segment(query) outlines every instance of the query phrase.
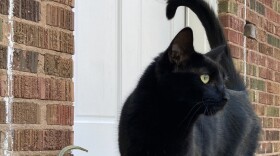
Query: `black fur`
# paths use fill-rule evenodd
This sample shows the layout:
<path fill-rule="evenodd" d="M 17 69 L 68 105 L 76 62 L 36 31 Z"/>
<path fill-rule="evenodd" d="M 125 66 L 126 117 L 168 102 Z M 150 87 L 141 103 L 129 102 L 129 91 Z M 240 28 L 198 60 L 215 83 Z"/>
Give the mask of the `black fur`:
<path fill-rule="evenodd" d="M 181 30 L 171 43 L 167 50 L 159 55 L 147 68 L 135 89 L 127 99 L 122 109 L 119 127 L 119 145 L 121 156 L 252 156 L 256 149 L 260 128 L 258 120 L 252 108 L 244 85 L 233 65 L 231 57 L 222 31 L 210 33 L 209 28 L 217 27 L 215 31 L 219 29 L 222 30 L 217 19 L 212 11 L 207 4 L 199 0 L 174 0 L 170 0 L 167 9 L 167 14 L 171 19 L 174 15 L 177 7 L 181 5 L 185 5 L 191 8 L 197 14 L 199 18 L 207 21 L 202 22 L 206 30 L 208 38 L 217 41 L 210 41 L 210 44 L 213 49 L 208 54 L 204 55 L 197 53 L 193 47 L 193 36 L 192 31 L 189 27 Z M 201 79 L 201 75 L 210 75 L 209 83 L 204 83 Z M 214 27 L 208 24 L 219 24 Z M 230 80 L 226 82 L 227 74 Z M 218 39 L 215 38 L 211 35 L 215 35 Z"/>

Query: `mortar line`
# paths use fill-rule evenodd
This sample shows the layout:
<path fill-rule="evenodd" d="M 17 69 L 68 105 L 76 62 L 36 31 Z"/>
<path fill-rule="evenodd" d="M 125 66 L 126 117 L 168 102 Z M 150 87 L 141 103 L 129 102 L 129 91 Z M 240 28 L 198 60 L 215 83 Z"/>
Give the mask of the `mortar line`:
<path fill-rule="evenodd" d="M 7 95 L 4 99 L 5 103 L 6 115 L 6 121 L 7 127 L 4 140 L 4 146 L 3 151 L 5 156 L 11 156 L 12 152 L 13 145 L 12 132 L 12 105 L 11 107 L 13 100 L 13 73 L 12 69 L 13 63 L 14 41 L 13 36 L 14 36 L 13 21 L 13 16 L 14 0 L 9 0 L 9 7 L 8 14 L 9 12 L 8 19 L 9 30 L 8 37 L 8 41 L 7 60 Z"/>

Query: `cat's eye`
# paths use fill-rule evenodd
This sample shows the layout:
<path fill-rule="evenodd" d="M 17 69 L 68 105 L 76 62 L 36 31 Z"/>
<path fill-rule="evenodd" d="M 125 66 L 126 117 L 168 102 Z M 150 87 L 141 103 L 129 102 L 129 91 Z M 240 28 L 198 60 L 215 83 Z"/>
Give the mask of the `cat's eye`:
<path fill-rule="evenodd" d="M 206 74 L 204 74 L 200 76 L 201 81 L 205 84 L 207 84 L 209 82 L 210 78 L 210 76 Z"/>

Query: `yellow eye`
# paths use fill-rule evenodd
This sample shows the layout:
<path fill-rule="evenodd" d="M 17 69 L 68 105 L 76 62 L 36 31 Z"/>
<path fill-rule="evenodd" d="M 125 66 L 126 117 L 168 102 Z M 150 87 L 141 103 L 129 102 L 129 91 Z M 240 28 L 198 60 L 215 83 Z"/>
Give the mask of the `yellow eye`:
<path fill-rule="evenodd" d="M 210 78 L 210 76 L 205 74 L 204 74 L 200 76 L 201 80 L 204 84 L 207 84 L 209 82 Z"/>

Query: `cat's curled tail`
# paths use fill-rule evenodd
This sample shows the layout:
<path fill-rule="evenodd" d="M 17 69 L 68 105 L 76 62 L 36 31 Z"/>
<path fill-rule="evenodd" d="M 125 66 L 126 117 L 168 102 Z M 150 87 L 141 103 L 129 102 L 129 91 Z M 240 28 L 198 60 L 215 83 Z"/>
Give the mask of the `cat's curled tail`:
<path fill-rule="evenodd" d="M 201 0 L 168 0 L 168 4 L 166 10 L 166 15 L 168 19 L 172 19 L 174 16 L 178 7 L 181 6 L 185 6 L 191 9 L 198 17 L 202 24 L 205 29 L 206 33 L 211 49 L 217 48 L 217 47 L 221 46 L 225 46 L 224 52 L 221 56 L 219 53 L 207 53 L 208 57 L 214 58 L 218 57 L 220 58 L 219 62 L 224 68 L 227 73 L 229 80 L 226 84 L 227 88 L 230 89 L 239 91 L 243 90 L 247 89 L 246 88 L 242 79 L 241 79 L 234 66 L 230 51 L 227 44 L 223 31 L 223 28 L 220 23 L 215 13 L 205 1 Z"/>
<path fill-rule="evenodd" d="M 178 7 L 181 6 L 185 6 L 189 8 L 196 14 L 203 25 L 206 31 L 210 46 L 212 49 L 218 47 L 218 46 L 226 44 L 226 40 L 223 33 L 223 30 L 218 19 L 217 19 L 215 14 L 214 12 L 205 1 L 201 0 L 168 0 L 168 3 L 166 11 L 166 15 L 168 19 L 172 19 L 174 16 Z"/>

